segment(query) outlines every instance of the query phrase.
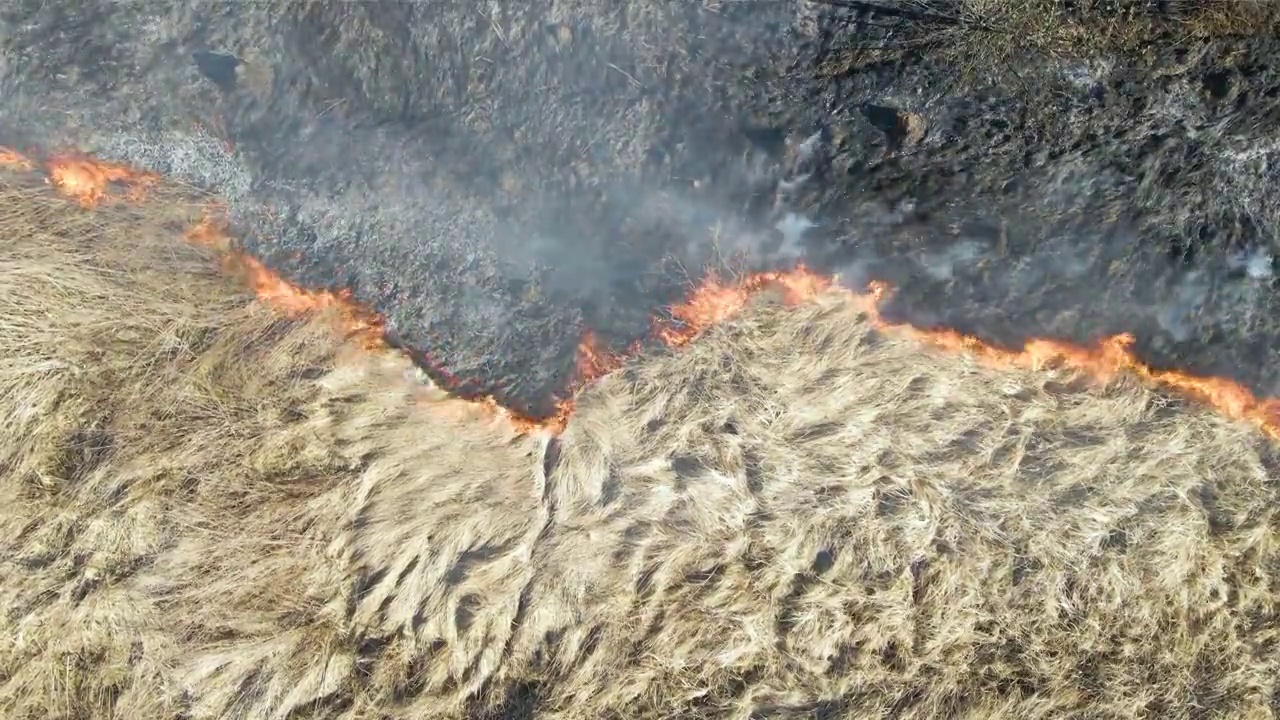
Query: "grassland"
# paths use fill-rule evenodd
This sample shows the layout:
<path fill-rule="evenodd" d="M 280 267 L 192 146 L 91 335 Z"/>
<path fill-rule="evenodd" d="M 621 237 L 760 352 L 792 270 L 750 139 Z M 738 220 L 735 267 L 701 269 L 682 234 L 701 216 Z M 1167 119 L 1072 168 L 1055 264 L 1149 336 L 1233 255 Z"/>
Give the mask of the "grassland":
<path fill-rule="evenodd" d="M 1054 59 L 1077 63 L 1112 63 L 1122 56 L 1159 65 L 1166 50 L 1176 47 L 1193 49 L 1185 61 L 1195 63 L 1195 48 L 1202 52 L 1206 43 L 1268 37 L 1280 27 L 1280 9 L 1273 3 L 1250 0 L 1170 0 L 1162 3 L 1145 0 L 1028 0 L 1020 3 L 1007 0 L 887 0 L 880 2 L 843 2 L 839 0 L 813 0 L 814 4 L 857 9 L 876 27 L 894 27 L 892 37 L 868 40 L 851 34 L 844 70 L 861 65 L 889 61 L 917 52 L 955 66 L 966 81 L 1009 82 L 1028 69 Z"/>
<path fill-rule="evenodd" d="M 1061 373 L 990 369 L 877 334 L 836 295 L 797 310 L 763 300 L 741 319 L 712 331 L 682 352 L 645 355 L 586 391 L 561 437 L 520 436 L 493 414 L 466 407 L 425 386 L 403 358 L 347 350 L 323 321 L 287 321 L 243 292 L 206 252 L 178 240 L 191 211 L 179 201 L 85 211 L 40 189 L 7 182 L 0 189 L 0 713 L 5 718 L 605 718 L 1272 717 L 1277 703 L 1280 502 L 1273 449 L 1251 430 L 1125 382 L 1091 390 Z"/>

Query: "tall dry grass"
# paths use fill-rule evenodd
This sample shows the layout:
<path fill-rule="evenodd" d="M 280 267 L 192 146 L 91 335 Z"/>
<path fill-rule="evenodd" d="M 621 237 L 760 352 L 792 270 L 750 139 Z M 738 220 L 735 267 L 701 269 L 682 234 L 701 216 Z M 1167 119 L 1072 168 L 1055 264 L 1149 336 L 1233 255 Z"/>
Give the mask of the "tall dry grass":
<path fill-rule="evenodd" d="M 1274 450 L 1248 429 L 1126 383 L 1084 393 L 1065 375 L 987 369 L 871 333 L 854 310 L 831 296 L 801 310 L 761 305 L 678 353 L 644 356 L 583 394 L 580 411 L 559 440 L 516 437 L 505 424 L 425 389 L 401 359 L 347 355 L 322 325 L 283 321 L 235 289 L 205 254 L 181 245 L 167 204 L 89 212 L 10 183 L 0 198 L 0 717 L 39 718 L 851 717 L 1272 717 L 1277 703 L 1277 491 Z"/>

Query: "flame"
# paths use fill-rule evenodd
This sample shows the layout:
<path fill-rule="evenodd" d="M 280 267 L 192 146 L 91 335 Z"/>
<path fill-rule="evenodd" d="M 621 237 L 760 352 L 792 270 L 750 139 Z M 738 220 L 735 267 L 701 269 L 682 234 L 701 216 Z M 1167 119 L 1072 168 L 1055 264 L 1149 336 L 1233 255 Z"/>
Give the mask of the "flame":
<path fill-rule="evenodd" d="M 1180 371 L 1155 369 L 1141 360 L 1133 350 L 1135 338 L 1127 332 L 1102 338 L 1091 345 L 1081 345 L 1065 341 L 1043 338 L 1031 338 L 1019 348 L 1002 348 L 951 329 L 926 329 L 884 319 L 880 310 L 891 289 L 885 283 L 872 283 L 866 296 L 849 295 L 864 302 L 870 322 L 879 331 L 885 334 L 908 338 L 946 351 L 967 354 L 990 366 L 1001 368 L 1017 367 L 1033 369 L 1058 368 L 1077 373 L 1098 382 L 1106 383 L 1126 374 L 1136 377 L 1148 384 L 1205 404 L 1227 417 L 1255 425 L 1272 440 L 1280 440 L 1280 398 L 1259 398 L 1245 386 L 1228 378 L 1194 375 Z"/>
<path fill-rule="evenodd" d="M 189 227 L 184 233 L 184 239 L 189 243 L 222 252 L 229 252 L 233 250 L 235 244 L 232 238 L 227 232 L 227 225 L 224 219 L 225 207 L 215 204 L 210 204 L 203 207 L 201 220 Z"/>
<path fill-rule="evenodd" d="M 0 146 L 0 165 L 8 168 L 27 171 L 34 169 L 34 164 L 27 158 L 23 155 L 7 147 Z"/>
<path fill-rule="evenodd" d="M 686 345 L 711 327 L 730 320 L 742 312 L 757 294 L 772 287 L 781 290 L 783 301 L 792 306 L 809 301 L 834 285 L 835 279 L 817 274 L 801 267 L 791 271 L 756 273 L 729 282 L 711 274 L 697 286 L 685 301 L 667 308 L 669 317 L 654 320 L 650 336 L 675 350 Z M 576 409 L 576 395 L 584 387 L 622 366 L 628 358 L 637 354 L 643 349 L 643 341 L 636 341 L 621 352 L 614 352 L 604 346 L 596 335 L 589 330 L 584 332 L 577 349 L 574 376 L 551 416 L 528 426 L 555 434 L 562 432 Z"/>
<path fill-rule="evenodd" d="M 628 358 L 639 353 L 642 348 L 641 341 L 634 342 L 623 352 L 612 352 L 593 331 L 585 330 L 577 347 L 574 373 L 568 385 L 554 405 L 554 410 L 550 416 L 540 420 L 526 421 L 525 428 L 529 430 L 540 430 L 555 434 L 562 432 L 576 409 L 576 395 L 584 387 L 621 367 Z"/>
<path fill-rule="evenodd" d="M 1160 388 L 1203 402 L 1230 418 L 1255 424 L 1270 438 L 1280 440 L 1280 398 L 1259 398 L 1240 383 L 1222 377 L 1203 377 L 1177 371 L 1154 369 L 1137 358 L 1132 334 L 1116 334 L 1088 346 L 1044 338 L 1030 339 L 1019 348 L 1002 348 L 954 330 L 921 328 L 883 318 L 881 309 L 892 290 L 884 283 L 871 283 L 863 294 L 839 286 L 837 277 L 817 274 L 802 266 L 792 270 L 758 273 L 727 280 L 711 274 L 652 325 L 652 337 L 673 349 L 683 347 L 709 329 L 739 315 L 757 294 L 770 289 L 778 290 L 787 305 L 809 302 L 825 292 L 838 292 L 865 314 L 873 328 L 886 335 L 908 338 L 945 351 L 967 354 L 992 367 L 1063 368 L 1104 383 L 1127 373 Z M 185 232 L 187 241 L 218 250 L 227 269 L 240 276 L 260 299 L 292 317 L 330 312 L 346 336 L 367 350 L 387 350 L 386 321 L 376 312 L 357 303 L 349 291 L 308 290 L 290 282 L 238 248 L 226 230 L 224 207 L 209 205 L 203 218 Z M 551 417 L 529 418 L 503 407 L 489 395 L 458 401 L 506 417 L 518 433 L 561 432 L 574 412 L 577 391 L 616 369 L 642 348 L 638 341 L 620 353 L 608 349 L 593 332 L 586 331 L 578 347 L 575 375 Z M 154 174 L 82 156 L 60 155 L 47 160 L 48 183 L 86 208 L 97 207 L 113 184 L 126 185 L 128 199 L 140 200 L 159 178 Z M 35 163 L 12 149 L 0 147 L 0 166 L 24 170 L 34 169 Z M 464 385 L 423 352 L 413 352 L 416 361 L 431 367 L 444 379 L 443 389 L 449 391 Z"/>
<path fill-rule="evenodd" d="M 1127 333 L 1106 337 L 1089 346 L 1045 338 L 1031 338 L 1019 348 L 1003 348 L 951 329 L 928 329 L 886 319 L 880 312 L 892 289 L 885 283 L 873 282 L 863 294 L 839 286 L 837 277 L 820 275 L 802 266 L 793 270 L 756 273 L 728 283 L 713 275 L 702 282 L 685 301 L 670 308 L 668 317 L 654 323 L 654 335 L 671 348 L 683 347 L 709 328 L 738 316 L 756 294 L 771 287 L 781 291 L 784 303 L 794 305 L 808 302 L 827 292 L 837 292 L 863 311 L 873 328 L 884 335 L 906 338 L 949 352 L 967 354 L 988 365 L 999 368 L 1060 368 L 1105 384 L 1127 373 L 1149 384 L 1211 406 L 1225 416 L 1257 426 L 1269 438 L 1280 440 L 1280 398 L 1259 398 L 1245 386 L 1227 378 L 1198 376 L 1178 371 L 1156 369 L 1143 362 L 1133 350 L 1135 338 Z M 567 417 L 572 408 L 571 403 L 559 412 Z"/>
<path fill-rule="evenodd" d="M 222 214 L 224 208 L 219 205 L 210 205 L 205 208 L 202 219 L 183 234 L 188 242 L 222 251 L 224 268 L 231 274 L 238 276 L 258 299 L 290 317 L 300 317 L 328 312 L 332 314 L 340 330 L 345 337 L 366 350 L 379 350 L 387 348 L 385 321 L 380 315 L 358 303 L 348 290 L 308 290 L 286 280 L 259 260 L 240 250 L 227 232 L 227 226 Z"/>
<path fill-rule="evenodd" d="M 784 304 L 797 305 L 812 301 L 825 292 L 838 292 L 863 311 L 872 327 L 883 334 L 909 339 L 949 352 L 967 354 L 992 367 L 1059 368 L 1079 373 L 1102 383 L 1128 373 L 1152 384 L 1211 405 L 1226 416 L 1255 424 L 1269 437 L 1280 440 L 1280 399 L 1259 399 L 1241 384 L 1224 378 L 1196 376 L 1176 371 L 1154 369 L 1140 360 L 1133 350 L 1134 338 L 1127 333 L 1104 338 L 1090 347 L 1041 337 L 1029 340 L 1019 349 L 1002 348 L 951 329 L 927 329 L 885 319 L 880 312 L 892 289 L 884 283 L 872 283 L 863 294 L 839 286 L 836 277 L 821 275 L 801 266 L 792 270 L 758 273 L 727 281 L 713 275 L 701 282 L 684 301 L 669 308 L 668 316 L 653 322 L 652 336 L 672 349 L 682 348 L 706 331 L 738 316 L 759 293 L 772 289 L 780 292 Z M 344 332 L 366 349 L 386 349 L 385 322 L 377 313 L 358 304 L 348 291 L 308 291 L 283 279 L 255 258 L 235 252 L 233 261 L 258 297 L 283 312 L 297 316 L 333 310 Z M 617 369 L 642 347 L 638 341 L 622 352 L 611 352 L 592 331 L 585 331 L 578 346 L 574 378 L 548 418 L 528 417 L 505 408 L 489 395 L 468 399 L 469 404 L 507 417 L 518 433 L 562 433 L 576 408 L 576 395 L 583 387 Z M 227 243 L 224 233 L 210 222 L 201 222 L 188 231 L 189 240 L 217 246 Z M 443 376 L 446 391 L 463 385 L 421 351 L 414 357 Z"/>
<path fill-rule="evenodd" d="M 156 184 L 159 176 L 124 165 L 97 160 L 86 156 L 64 154 L 51 157 L 47 162 L 48 182 L 64 195 L 75 200 L 82 206 L 88 208 L 96 207 L 107 196 L 109 188 L 114 184 L 124 184 L 127 188 L 126 197 L 133 202 L 145 199 L 145 192 Z"/>
<path fill-rule="evenodd" d="M 583 334 L 577 349 L 576 369 L 581 382 L 589 382 L 599 378 L 619 368 L 625 360 L 625 356 L 610 352 L 599 339 L 594 332 L 587 330 Z"/>
<path fill-rule="evenodd" d="M 357 303 L 349 291 L 307 290 L 285 280 L 257 259 L 245 254 L 237 254 L 233 263 L 259 299 L 290 316 L 299 317 L 331 311 L 345 336 L 366 350 L 381 350 L 387 348 L 385 321 L 379 314 Z"/>
<path fill-rule="evenodd" d="M 260 261 L 237 247 L 234 239 L 227 231 L 226 208 L 219 203 L 205 206 L 201 220 L 190 227 L 183 235 L 188 242 L 221 251 L 224 268 L 228 273 L 239 277 L 258 299 L 289 317 L 306 317 L 328 312 L 335 321 L 340 332 L 355 345 L 367 351 L 385 351 L 390 349 L 385 318 L 375 311 L 359 303 L 349 290 L 309 290 L 287 280 Z M 556 432 L 563 428 L 563 421 L 529 417 L 506 408 L 490 395 L 478 395 L 459 399 L 450 408 L 475 410 L 506 418 L 517 432 L 527 434 L 550 429 Z M 429 367 L 440 380 L 441 390 L 452 392 L 466 384 L 425 352 L 412 350 L 407 353 L 420 366 Z"/>
<path fill-rule="evenodd" d="M 729 320 L 741 313 L 755 295 L 771 287 L 781 290 L 783 302 L 791 306 L 812 300 L 835 284 L 835 277 L 821 276 L 801 266 L 793 270 L 755 273 L 731 282 L 724 281 L 714 274 L 702 281 L 685 301 L 669 308 L 669 317 L 654 322 L 653 334 L 670 347 L 677 348 L 685 345 L 709 328 Z"/>

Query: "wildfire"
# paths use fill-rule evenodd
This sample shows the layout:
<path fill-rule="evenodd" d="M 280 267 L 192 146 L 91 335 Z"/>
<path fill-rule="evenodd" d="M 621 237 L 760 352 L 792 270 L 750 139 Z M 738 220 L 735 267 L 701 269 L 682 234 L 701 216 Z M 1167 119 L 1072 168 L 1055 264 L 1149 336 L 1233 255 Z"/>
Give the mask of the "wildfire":
<path fill-rule="evenodd" d="M 733 318 L 745 308 L 755 294 L 771 287 L 781 290 L 784 302 L 793 305 L 809 301 L 834 286 L 834 278 L 816 274 L 802 266 L 793 270 L 756 273 L 728 283 L 713 275 L 702 281 L 685 301 L 669 308 L 669 317 L 654 322 L 653 334 L 670 347 L 682 347 L 709 328 Z"/>
<path fill-rule="evenodd" d="M 1258 425 L 1267 436 L 1280 440 L 1280 398 L 1260 399 L 1239 383 L 1224 378 L 1195 376 L 1182 372 L 1154 369 L 1140 360 L 1133 351 L 1134 338 L 1127 334 L 1114 335 L 1088 347 L 1050 339 L 1030 339 L 1020 348 L 1001 348 L 950 329 L 925 329 L 884 319 L 880 311 L 891 289 L 883 283 L 872 283 L 864 294 L 838 286 L 837 279 L 799 267 L 793 270 L 758 273 L 728 280 L 711 275 L 694 288 L 686 300 L 669 308 L 668 315 L 653 322 L 652 337 L 672 348 L 682 348 L 705 331 L 740 314 L 756 294 L 769 289 L 779 291 L 785 304 L 803 304 L 826 292 L 838 292 L 863 311 L 874 328 L 885 335 L 909 338 L 945 351 L 965 353 L 995 367 L 1062 368 L 1105 382 L 1127 373 L 1152 384 L 1207 403 L 1229 417 Z M 226 269 L 242 278 L 259 299 L 292 317 L 329 312 L 345 335 L 366 350 L 387 350 L 386 322 L 378 313 L 357 303 L 349 291 L 308 290 L 290 282 L 238 248 L 226 230 L 222 209 L 210 204 L 203 219 L 185 232 L 186 240 L 220 251 Z M 126 200 L 137 201 L 159 180 L 156 175 L 82 156 L 60 155 L 46 161 L 47 181 L 60 192 L 87 208 L 97 207 L 112 186 L 124 185 Z M 518 432 L 561 432 L 575 410 L 574 397 L 579 389 L 620 367 L 627 358 L 640 350 L 640 342 L 619 353 L 608 350 L 593 332 L 587 331 L 578 346 L 575 376 L 550 417 L 536 419 L 512 412 L 487 395 L 467 400 L 470 405 L 506 416 Z M 0 147 L 0 166 L 23 170 L 33 170 L 36 164 L 11 149 Z M 415 360 L 433 367 L 444 380 L 443 389 L 448 391 L 464 385 L 422 352 L 414 352 Z"/>
<path fill-rule="evenodd" d="M 625 356 L 612 353 L 607 350 L 593 332 L 589 330 L 584 332 L 582 339 L 578 346 L 577 363 L 577 370 L 580 380 L 584 382 L 589 382 L 605 375 L 621 366 L 625 360 Z"/>
<path fill-rule="evenodd" d="M 1158 370 L 1140 360 L 1133 349 L 1135 339 L 1131 334 L 1123 333 L 1104 338 L 1090 346 L 1043 338 L 1030 339 L 1018 350 L 996 347 L 977 338 L 948 329 L 922 329 L 906 324 L 887 321 L 880 314 L 879 310 L 890 289 L 884 284 L 875 284 L 870 291 L 869 316 L 874 326 L 883 333 L 910 338 L 947 351 L 966 353 L 989 365 L 1004 368 L 1010 367 L 1039 368 L 1054 367 L 1076 372 L 1100 382 L 1106 382 L 1128 373 L 1148 383 L 1209 405 L 1227 417 L 1256 425 L 1270 438 L 1280 440 L 1280 398 L 1259 398 L 1246 387 L 1227 378 L 1197 376 L 1173 370 Z"/>
<path fill-rule="evenodd" d="M 227 232 L 227 228 L 225 220 L 225 208 L 215 203 L 204 206 L 201 220 L 194 224 L 185 231 L 184 238 L 187 242 L 221 252 L 231 252 L 234 248 L 235 244 L 232 238 Z"/>
<path fill-rule="evenodd" d="M 135 202 L 143 200 L 147 190 L 153 187 L 160 179 L 158 175 L 120 164 L 107 162 L 74 153 L 64 153 L 48 157 L 44 162 L 47 183 L 51 185 L 60 193 L 86 208 L 96 208 L 109 194 L 111 189 L 117 187 L 124 188 L 124 199 Z M 26 171 L 35 169 L 37 163 L 26 156 L 10 148 L 0 146 L 0 167 Z"/>
<path fill-rule="evenodd" d="M 1079 373 L 1102 383 L 1128 373 L 1156 386 L 1208 404 L 1226 416 L 1254 424 L 1272 439 L 1280 439 L 1280 398 L 1259 398 L 1240 383 L 1225 378 L 1196 376 L 1177 371 L 1155 369 L 1140 360 L 1133 349 L 1135 338 L 1127 333 L 1104 338 L 1090 346 L 1043 338 L 1029 339 L 1020 349 L 1002 348 L 954 330 L 921 328 L 885 319 L 880 311 L 892 290 L 886 283 L 873 282 L 863 294 L 839 286 L 835 277 L 820 275 L 802 266 L 793 270 L 757 273 L 729 283 L 713 276 L 703 281 L 684 302 L 670 308 L 669 317 L 654 323 L 654 336 L 675 349 L 685 345 L 706 330 L 739 314 L 756 294 L 770 287 L 780 290 L 785 303 L 793 305 L 809 302 L 824 292 L 838 292 L 866 313 L 870 325 L 884 335 L 907 338 L 948 352 L 965 353 L 986 364 L 1001 368 L 1016 367 L 1038 369 L 1053 367 Z"/>
<path fill-rule="evenodd" d="M 303 289 L 285 280 L 256 259 L 248 255 L 238 254 L 233 262 L 236 269 L 240 270 L 249 288 L 253 290 L 259 299 L 289 315 L 302 316 L 324 312 L 333 312 L 345 335 L 366 349 L 377 350 L 387 347 L 385 336 L 385 323 L 382 317 L 373 311 L 358 304 L 348 290 L 332 291 L 316 291 Z"/>
<path fill-rule="evenodd" d="M 30 170 L 34 168 L 33 164 L 29 159 L 13 150 L 8 148 L 0 147 L 0 165 L 8 168 L 20 170 Z"/>
<path fill-rule="evenodd" d="M 212 204 L 205 207 L 202 219 L 183 234 L 188 242 L 221 251 L 224 269 L 231 275 L 238 276 L 259 300 L 290 317 L 306 317 L 328 312 L 335 322 L 340 333 L 351 342 L 367 351 L 384 351 L 390 348 L 387 338 L 385 319 L 375 311 L 359 303 L 348 290 L 314 290 L 304 288 L 285 279 L 259 260 L 240 250 L 227 230 L 224 206 Z M 482 395 L 460 400 L 459 404 L 506 417 L 517 431 L 526 434 L 548 429 L 558 432 L 566 420 L 531 418 L 505 408 L 490 396 Z M 451 392 L 465 384 L 423 351 L 408 351 L 411 358 L 420 365 L 431 368 L 441 380 L 442 389 Z"/>
<path fill-rule="evenodd" d="M 67 154 L 50 157 L 47 164 L 49 182 L 62 193 L 87 208 L 94 208 L 107 196 L 109 188 L 116 184 L 125 186 L 127 200 L 138 201 L 143 199 L 147 190 L 155 185 L 159 179 L 157 175 L 118 164 L 109 163 L 82 156 Z"/>
<path fill-rule="evenodd" d="M 308 290 L 286 280 L 257 259 L 238 249 L 234 241 L 226 231 L 226 224 L 221 218 L 221 207 L 213 205 L 206 208 L 203 219 L 187 230 L 183 237 L 189 242 L 221 251 L 223 264 L 228 273 L 238 276 L 259 299 L 287 316 L 300 317 L 327 312 L 331 313 L 345 337 L 367 350 L 379 350 L 387 347 L 385 336 L 385 321 L 380 315 L 356 302 L 349 291 Z"/>

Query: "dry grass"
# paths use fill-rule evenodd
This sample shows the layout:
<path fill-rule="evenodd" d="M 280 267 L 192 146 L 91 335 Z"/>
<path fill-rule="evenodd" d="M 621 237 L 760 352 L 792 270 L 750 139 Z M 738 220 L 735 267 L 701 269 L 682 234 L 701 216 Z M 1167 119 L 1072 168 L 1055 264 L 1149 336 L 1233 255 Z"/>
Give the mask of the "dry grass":
<path fill-rule="evenodd" d="M 1169 0 L 1161 4 L 1146 0 L 883 0 L 861 4 L 888 8 L 893 19 L 902 11 L 913 15 L 891 42 L 864 42 L 856 37 L 849 38 L 851 48 L 838 68 L 828 68 L 829 72 L 846 71 L 854 67 L 898 57 L 910 52 L 925 51 L 940 62 L 954 64 L 965 81 L 1000 79 L 1047 59 L 1075 62 L 1112 62 L 1124 56 L 1148 61 L 1169 47 L 1193 48 L 1207 41 L 1273 37 L 1280 28 L 1280 5 L 1264 0 Z"/>
<path fill-rule="evenodd" d="M 1148 0 L 1029 0 L 1022 2 L 1007 0 L 951 0 L 952 13 L 960 19 L 959 29 L 973 33 L 970 38 L 987 46 L 980 49 L 989 55 L 987 62 L 995 63 L 1010 59 L 1026 59 L 1022 52 L 1043 52 L 1055 55 L 1072 56 L 1139 51 L 1147 47 L 1176 42 L 1266 35 L 1275 29 L 1276 10 L 1273 3 L 1250 0 L 1174 0 L 1161 9 Z"/>
<path fill-rule="evenodd" d="M 180 247 L 157 218 L 113 210 L 89 215 L 43 195 L 10 187 L 0 192 L 0 419 L 0 716 L 7 718 L 162 718 L 733 717 L 1273 717 L 1276 701 L 1280 507 L 1271 448 L 1247 429 L 1128 385 L 1085 394 L 1051 373 L 996 372 L 875 335 L 836 297 L 796 311 L 764 304 L 677 354 L 643 358 L 591 390 L 560 441 L 523 437 L 424 391 L 395 358 L 345 358 L 321 327 L 282 322 L 235 291 L 200 253 Z"/>

